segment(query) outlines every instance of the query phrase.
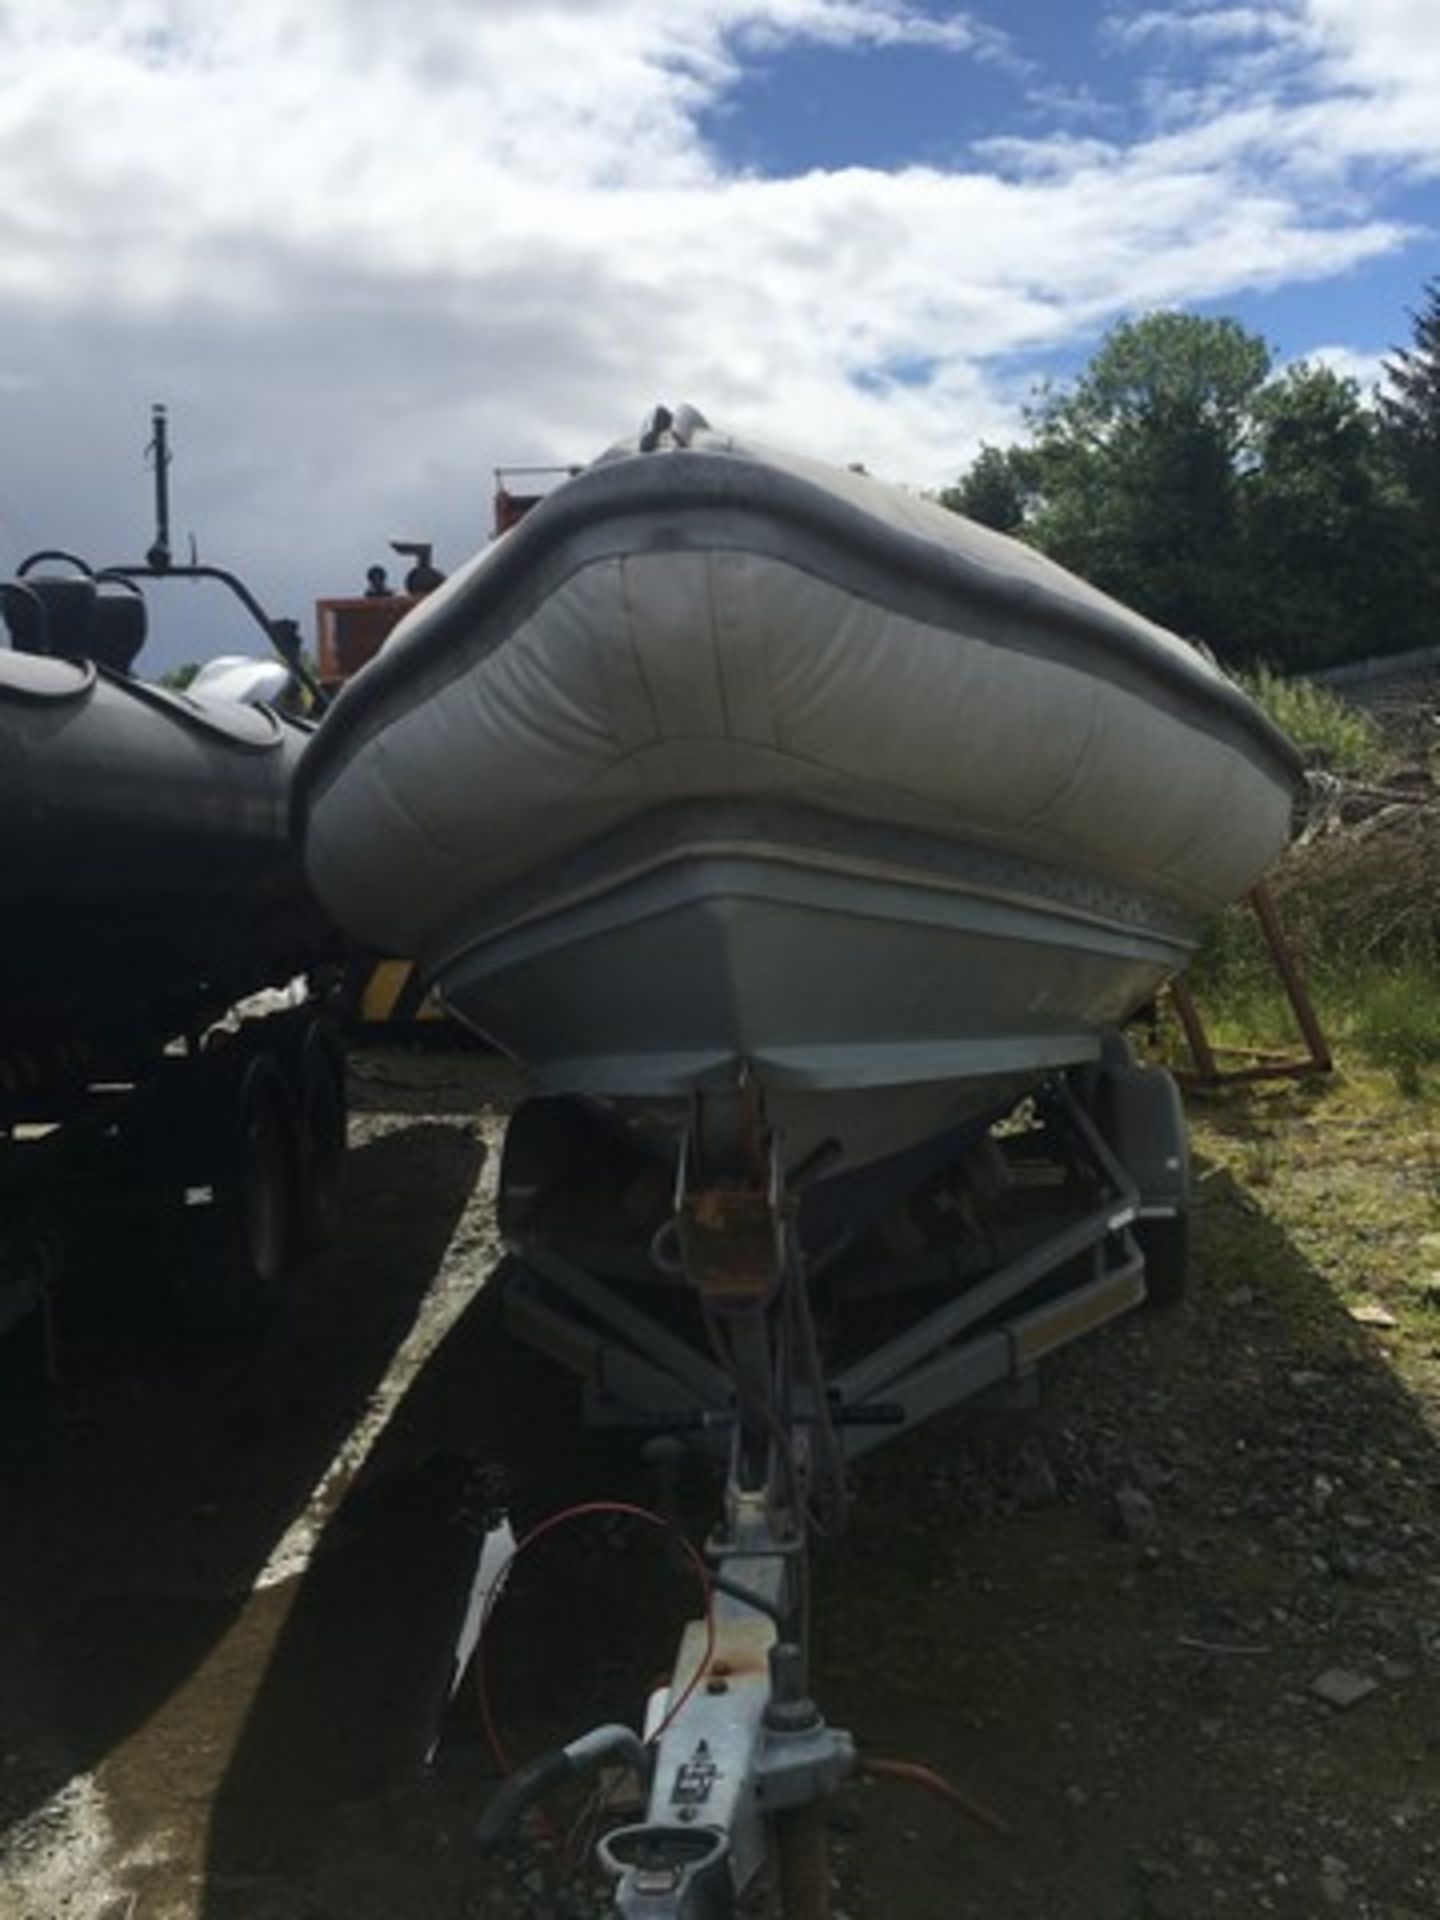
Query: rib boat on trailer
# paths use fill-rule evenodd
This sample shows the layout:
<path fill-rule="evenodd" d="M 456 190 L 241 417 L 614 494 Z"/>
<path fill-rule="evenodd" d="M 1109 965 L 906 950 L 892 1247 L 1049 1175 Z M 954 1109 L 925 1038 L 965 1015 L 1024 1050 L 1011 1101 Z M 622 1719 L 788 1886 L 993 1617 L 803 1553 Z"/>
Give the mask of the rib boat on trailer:
<path fill-rule="evenodd" d="M 99 570 L 58 549 L 31 556 L 0 589 L 0 901 L 7 936 L 0 950 L 0 1333 L 33 1315 L 48 1343 L 57 1319 L 46 1303 L 75 1276 L 107 1285 L 134 1266 L 188 1327 L 213 1333 L 253 1330 L 280 1306 L 295 1257 L 316 1247 L 337 1225 L 345 1134 L 344 1061 L 317 988 L 334 965 L 339 941 L 310 894 L 289 830 L 289 786 L 312 723 L 293 712 L 305 668 L 285 657 L 289 623 L 270 622 L 243 583 L 220 568 L 170 563 L 163 516 L 147 561 Z M 226 586 L 259 622 L 276 659 L 212 658 L 183 692 L 150 683 L 134 672 L 148 621 L 139 581 L 171 577 Z M 163 415 L 156 409 L 157 475 L 165 470 Z"/>
<path fill-rule="evenodd" d="M 1133 1063 L 1113 1029 L 1187 959 L 1208 917 L 1252 885 L 1285 839 L 1298 766 L 1290 746 L 1207 658 L 1020 546 L 858 474 L 749 446 L 683 409 L 561 486 L 407 618 L 321 726 L 297 775 L 298 819 L 313 885 L 338 922 L 372 947 L 413 955 L 457 1015 L 534 1066 L 542 1091 L 511 1118 L 497 1193 L 510 1325 L 583 1375 L 589 1417 L 728 1448 L 723 1519 L 708 1545 L 715 1590 L 637 1733 L 610 1723 L 517 1772 L 486 1808 L 481 1843 L 503 1845 L 538 1794 L 608 1757 L 640 1776 L 646 1816 L 598 1842 L 621 1920 L 726 1920 L 774 1847 L 785 1920 L 818 1920 L 829 1905 L 820 1802 L 855 1766 L 854 1741 L 825 1723 L 806 1689 L 806 1529 L 843 1521 L 846 1459 L 948 1406 L 1031 1384 L 1045 1354 L 1183 1281 L 1187 1163 L 1183 1117 L 1170 1076 Z"/>
<path fill-rule="evenodd" d="M 651 1139 L 679 1143 L 694 1095 L 744 1082 L 760 1096 L 792 1169 L 824 1147 L 834 1175 L 1010 1105 L 1035 1080 L 1097 1058 L 1101 1037 L 1185 964 L 1206 921 L 1253 883 L 1286 839 L 1298 766 L 1290 745 L 1208 658 L 1017 543 L 864 475 L 746 444 L 684 408 L 561 486 L 410 616 L 342 699 L 306 754 L 296 785 L 308 870 L 338 922 L 380 950 L 413 954 L 459 1018 L 534 1065 L 542 1088 L 599 1100 Z"/>

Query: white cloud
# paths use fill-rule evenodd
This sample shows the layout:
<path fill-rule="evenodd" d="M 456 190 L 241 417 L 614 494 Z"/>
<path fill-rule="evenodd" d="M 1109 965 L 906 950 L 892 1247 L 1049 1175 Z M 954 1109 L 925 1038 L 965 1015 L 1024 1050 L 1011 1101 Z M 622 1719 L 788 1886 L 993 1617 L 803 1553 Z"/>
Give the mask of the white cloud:
<path fill-rule="evenodd" d="M 1374 161 L 1421 176 L 1440 160 L 1440 55 L 1415 57 L 1412 0 L 1194 9 L 1176 16 L 1192 55 L 1162 117 L 1138 137 L 990 142 L 966 170 L 852 168 L 779 179 L 737 175 L 703 131 L 743 74 L 788 44 L 874 50 L 906 45 L 1024 79 L 1030 103 L 1045 96 L 1014 44 L 976 12 L 906 0 L 430 0 L 246 0 L 15 0 L 1 11 L 8 74 L 0 100 L 0 420 L 29 456 L 0 475 L 0 549 L 64 539 L 104 551 L 144 546 L 146 502 L 137 456 L 149 400 L 168 397 L 175 413 L 177 520 L 251 564 L 295 611 L 312 591 L 350 587 L 386 533 L 434 534 L 452 563 L 483 535 L 492 462 L 583 458 L 661 399 L 688 398 L 746 430 L 933 485 L 1017 422 L 1021 365 L 1085 341 L 1120 313 L 1329 276 L 1385 253 L 1406 235 L 1369 187 Z M 1136 58 L 1168 32 L 1144 12 L 1129 23 Z M 1252 58 L 1248 93 L 1234 86 L 1236 46 Z"/>
<path fill-rule="evenodd" d="M 1302 357 L 1304 363 L 1323 367 L 1341 378 L 1354 381 L 1361 391 L 1362 397 L 1372 396 L 1374 390 L 1385 378 L 1384 354 L 1358 352 L 1346 345 L 1321 345 L 1308 350 Z"/>
<path fill-rule="evenodd" d="M 1366 0 L 1359 6 L 1352 0 L 1306 0 L 1301 15 L 1310 40 L 1335 80 L 1382 95 L 1433 94 L 1440 82 L 1440 39 L 1432 0 Z"/>
<path fill-rule="evenodd" d="M 1290 22 L 1282 7 L 1202 7 L 1195 10 L 1153 9 L 1134 14 L 1109 16 L 1106 25 L 1111 40 L 1126 46 L 1148 45 L 1157 41 L 1190 46 L 1232 45 L 1236 41 L 1271 39 L 1288 29 Z"/>

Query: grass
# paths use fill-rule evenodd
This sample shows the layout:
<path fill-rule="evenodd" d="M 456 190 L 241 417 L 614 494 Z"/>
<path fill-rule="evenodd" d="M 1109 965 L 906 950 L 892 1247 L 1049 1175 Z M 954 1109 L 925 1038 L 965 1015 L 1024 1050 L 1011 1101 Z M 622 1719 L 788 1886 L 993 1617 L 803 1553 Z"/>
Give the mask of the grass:
<path fill-rule="evenodd" d="M 1411 1099 L 1440 1092 L 1440 805 L 1370 802 L 1370 812 L 1289 848 L 1270 877 L 1270 889 L 1328 1037 L 1343 1059 L 1387 1073 L 1394 1088 Z M 1231 909 L 1212 927 L 1190 971 L 1191 984 L 1214 1042 L 1222 1047 L 1286 1046 L 1295 1024 L 1252 915 L 1244 906 Z M 1383 780 L 1388 767 L 1385 737 L 1372 718 L 1322 688 L 1260 668 L 1240 677 L 1247 690 L 1295 741 L 1310 762 L 1347 775 Z"/>
<path fill-rule="evenodd" d="M 1383 735 L 1374 718 L 1325 688 L 1302 678 L 1289 678 L 1263 664 L 1234 674 L 1241 686 L 1295 744 L 1308 765 L 1357 778 L 1376 777 L 1383 769 L 1387 752 Z"/>
<path fill-rule="evenodd" d="M 1392 960 L 1351 953 L 1322 954 L 1309 961 L 1302 951 L 1301 965 L 1325 1035 L 1344 1062 L 1386 1071 L 1395 1090 L 1409 1098 L 1440 1098 L 1440 967 L 1427 955 L 1411 954 Z M 1190 981 L 1212 1042 L 1220 1047 L 1282 1049 L 1298 1042 L 1293 1014 L 1247 914 L 1236 909 L 1217 924 L 1191 971 Z"/>
<path fill-rule="evenodd" d="M 1190 1098 L 1191 1132 L 1202 1166 L 1224 1170 L 1254 1202 L 1256 1216 L 1222 1221 L 1239 1238 L 1227 1253 L 1248 1278 L 1278 1283 L 1284 1276 L 1257 1272 L 1265 1242 L 1254 1221 L 1269 1222 L 1327 1284 L 1334 1298 L 1348 1310 L 1379 1301 L 1394 1313 L 1398 1325 L 1366 1335 L 1392 1349 L 1412 1391 L 1418 1388 L 1432 1405 L 1440 1403 L 1440 1151 L 1431 1104 L 1398 1099 L 1389 1074 L 1355 1064 L 1328 1079 L 1234 1087 Z M 1298 1326 L 1317 1312 L 1317 1302 L 1299 1290 L 1284 1305 Z M 1319 1339 L 1324 1318 L 1320 1313 L 1314 1331 Z"/>
<path fill-rule="evenodd" d="M 1351 982 L 1332 1020 L 1343 1017 L 1345 1034 L 1367 1059 L 1389 1071 L 1401 1092 L 1413 1097 L 1424 1093 L 1429 1085 L 1426 1074 L 1440 1064 L 1440 971 L 1417 962 L 1392 970 L 1373 970 Z"/>

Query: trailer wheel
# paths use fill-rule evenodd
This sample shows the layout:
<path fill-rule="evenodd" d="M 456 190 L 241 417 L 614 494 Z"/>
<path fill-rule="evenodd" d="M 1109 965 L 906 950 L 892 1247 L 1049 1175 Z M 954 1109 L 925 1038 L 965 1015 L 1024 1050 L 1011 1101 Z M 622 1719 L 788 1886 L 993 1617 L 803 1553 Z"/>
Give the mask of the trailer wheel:
<path fill-rule="evenodd" d="M 294 1234 L 296 1248 L 302 1254 L 317 1251 L 332 1240 L 339 1228 L 343 1209 L 343 1177 L 348 1123 L 345 1056 L 341 1045 L 328 1028 L 315 1024 L 307 1032 L 300 1052 L 297 1077 L 298 1188 L 295 1211 Z"/>
<path fill-rule="evenodd" d="M 232 1065 L 227 1062 L 206 1093 L 213 1180 L 188 1192 L 181 1257 L 175 1279 L 177 1302 L 186 1326 L 207 1333 L 256 1332 L 270 1320 L 280 1302 L 293 1237 L 297 1180 L 297 1157 L 291 1104 L 283 1074 L 271 1053 L 259 1052 Z"/>
<path fill-rule="evenodd" d="M 1164 1309 L 1179 1303 L 1188 1287 L 1190 1263 L 1190 1225 L 1188 1213 L 1182 1211 L 1171 1216 L 1143 1218 L 1131 1229 L 1145 1261 L 1146 1303 L 1158 1309 Z"/>
<path fill-rule="evenodd" d="M 1131 1230 L 1145 1258 L 1147 1301 L 1158 1309 L 1176 1304 L 1185 1292 L 1189 1275 L 1189 1143 L 1182 1101 L 1174 1079 L 1160 1067 L 1132 1065 L 1119 1058 L 1101 1067 L 1094 1078 L 1091 1109 L 1099 1129 L 1138 1188 L 1142 1211 Z"/>

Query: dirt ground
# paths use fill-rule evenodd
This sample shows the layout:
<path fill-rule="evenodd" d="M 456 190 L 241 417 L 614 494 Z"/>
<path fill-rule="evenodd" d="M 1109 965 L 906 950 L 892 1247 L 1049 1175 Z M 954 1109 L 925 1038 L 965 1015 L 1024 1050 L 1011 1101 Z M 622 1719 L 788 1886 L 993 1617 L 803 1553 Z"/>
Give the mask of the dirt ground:
<path fill-rule="evenodd" d="M 852 1920 L 1144 1920 L 1323 1915 L 1432 1920 L 1440 1907 L 1440 1170 L 1431 1115 L 1373 1081 L 1343 1081 L 1197 1107 L 1199 1276 L 1182 1308 L 1123 1322 L 1053 1366 L 1038 1413 L 949 1416 L 881 1451 L 857 1471 L 851 1531 L 819 1556 L 817 1696 L 867 1753 L 925 1762 L 1002 1816 L 1012 1834 L 986 1833 L 936 1798 L 890 1780 L 852 1784 L 831 1805 L 836 1911 Z M 541 1846 L 494 1864 L 476 1858 L 473 1825 L 495 1780 L 468 1692 L 450 1713 L 438 1758 L 424 1765 L 481 1505 L 502 1495 L 530 1517 L 596 1495 L 656 1497 L 629 1444 L 584 1432 L 567 1377 L 506 1338 L 487 1279 L 499 1256 L 489 1203 L 511 1080 L 475 1055 L 372 1055 L 358 1059 L 346 1233 L 299 1277 L 293 1312 L 261 1342 L 224 1348 L 179 1341 L 79 1289 L 60 1303 L 55 1384 L 23 1337 L 0 1349 L 0 1907 L 3 1920 L 455 1920 L 603 1912 L 599 1897 Z M 518 1758 L 607 1717 L 633 1718 L 694 1599 L 651 1537 L 606 1521 L 555 1536 L 519 1571 L 494 1628 L 497 1713 Z M 703 1473 L 682 1495 L 703 1508 Z"/>

